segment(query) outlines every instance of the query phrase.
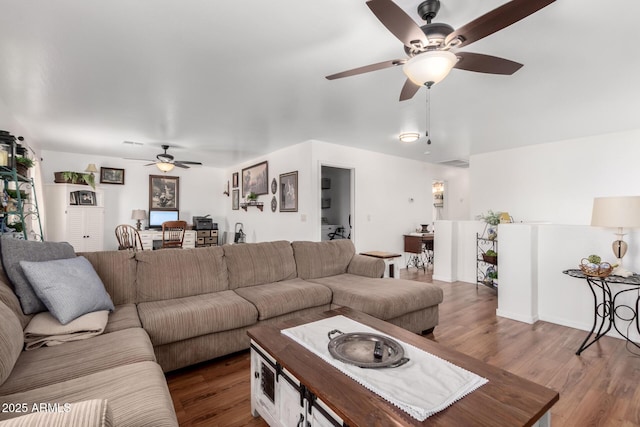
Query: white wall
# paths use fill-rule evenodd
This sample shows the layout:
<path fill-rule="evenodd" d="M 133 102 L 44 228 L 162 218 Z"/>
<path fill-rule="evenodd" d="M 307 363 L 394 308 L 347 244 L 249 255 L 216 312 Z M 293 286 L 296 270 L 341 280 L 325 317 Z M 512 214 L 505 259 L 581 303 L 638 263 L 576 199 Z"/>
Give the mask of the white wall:
<path fill-rule="evenodd" d="M 473 155 L 470 160 L 471 196 L 471 213 L 473 217 L 490 209 L 497 211 L 508 211 L 517 222 L 549 222 L 557 224 L 590 224 L 593 197 L 599 196 L 640 195 L 640 169 L 637 162 L 640 157 L 640 130 L 630 131 L 537 145 L 482 154 Z"/>
<path fill-rule="evenodd" d="M 231 198 L 227 204 L 228 228 L 232 231 L 236 222 L 243 223 L 248 242 L 275 240 L 279 239 L 320 241 L 322 211 L 320 203 L 321 194 L 320 183 L 322 165 L 355 169 L 354 216 L 353 221 L 354 229 L 352 235 L 357 251 L 380 250 L 403 253 L 403 234 L 412 231 L 421 224 L 432 222 L 432 203 L 431 182 L 435 179 L 446 180 L 449 184 L 448 190 L 453 201 L 449 209 L 450 215 L 459 218 L 468 218 L 469 214 L 467 193 L 468 183 L 468 170 L 431 164 L 319 141 L 307 141 L 269 154 L 227 169 L 228 180 L 234 172 L 240 172 L 243 168 L 265 160 L 269 161 L 269 181 L 280 174 L 297 170 L 299 175 L 299 207 L 297 213 L 271 212 L 268 206 L 273 195 L 259 197 L 265 204 L 265 211 L 261 212 L 255 209 L 231 211 Z"/>
<path fill-rule="evenodd" d="M 97 168 L 104 167 L 121 168 L 125 169 L 125 185 L 99 184 L 99 171 L 96 175 L 96 184 L 105 191 L 105 250 L 118 249 L 114 231 L 116 226 L 123 223 L 135 225 L 135 221 L 131 219 L 131 210 L 136 209 L 145 209 L 148 214 L 149 198 L 149 175 L 162 175 L 163 173 L 153 166 L 144 166 L 143 162 L 110 157 L 106 157 L 42 150 L 42 179 L 47 183 L 54 183 L 54 172 L 67 170 L 83 172 L 89 163 L 95 163 Z M 223 170 L 209 167 L 193 167 L 189 169 L 176 168 L 166 175 L 180 177 L 179 190 L 179 198 L 180 218 L 190 223 L 194 215 L 199 216 L 211 214 L 215 222 L 224 223 L 226 197 L 222 195 L 226 181 Z M 44 208 L 45 215 L 52 214 Z M 38 200 L 44 200 L 43 196 Z"/>

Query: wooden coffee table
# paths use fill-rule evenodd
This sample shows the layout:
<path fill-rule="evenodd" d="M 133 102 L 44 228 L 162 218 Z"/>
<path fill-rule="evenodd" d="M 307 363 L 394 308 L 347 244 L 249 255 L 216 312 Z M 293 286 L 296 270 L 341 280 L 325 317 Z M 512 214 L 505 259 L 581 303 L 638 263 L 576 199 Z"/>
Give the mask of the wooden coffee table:
<path fill-rule="evenodd" d="M 260 415 L 271 425 L 342 426 L 404 425 L 457 426 L 550 426 L 550 408 L 560 399 L 557 392 L 463 354 L 401 328 L 359 312 L 343 308 L 280 323 L 276 326 L 258 326 L 247 331 L 252 343 L 252 409 L 254 417 Z M 336 315 L 344 315 L 439 357 L 488 379 L 487 383 L 446 409 L 420 422 L 360 385 L 294 341 L 281 334 L 280 330 Z"/>

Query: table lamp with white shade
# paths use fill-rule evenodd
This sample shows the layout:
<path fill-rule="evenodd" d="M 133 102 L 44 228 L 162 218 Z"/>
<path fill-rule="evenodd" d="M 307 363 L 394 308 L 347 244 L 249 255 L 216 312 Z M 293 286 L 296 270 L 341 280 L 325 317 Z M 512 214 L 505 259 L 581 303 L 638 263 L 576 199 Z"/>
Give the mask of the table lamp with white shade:
<path fill-rule="evenodd" d="M 591 225 L 600 227 L 617 228 L 617 233 L 618 239 L 613 242 L 612 247 L 614 255 L 617 259 L 618 265 L 614 270 L 612 274 L 625 277 L 631 276 L 633 273 L 627 270 L 622 267 L 622 259 L 627 251 L 628 245 L 623 239 L 625 229 L 640 227 L 640 196 L 623 196 L 621 197 L 602 197 L 594 198 Z"/>
<path fill-rule="evenodd" d="M 146 219 L 146 211 L 141 209 L 136 209 L 132 211 L 132 216 L 130 217 L 138 222 L 136 224 L 137 230 L 141 230 L 141 221 Z"/>

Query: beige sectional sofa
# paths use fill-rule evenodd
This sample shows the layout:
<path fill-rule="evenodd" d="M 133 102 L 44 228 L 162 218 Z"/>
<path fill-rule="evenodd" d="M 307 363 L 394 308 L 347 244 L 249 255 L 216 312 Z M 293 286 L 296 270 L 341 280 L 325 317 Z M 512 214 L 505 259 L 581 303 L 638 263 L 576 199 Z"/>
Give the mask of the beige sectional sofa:
<path fill-rule="evenodd" d="M 249 348 L 248 329 L 257 325 L 324 311 L 341 306 L 354 308 L 418 333 L 432 329 L 438 324 L 438 305 L 442 300 L 442 289 L 427 283 L 381 278 L 385 266 L 381 260 L 356 254 L 350 239 L 326 242 L 292 242 L 283 241 L 178 250 L 146 251 L 142 252 L 112 251 L 81 254 L 89 260 L 100 277 L 116 308 L 111 314 L 104 334 L 92 338 L 23 352 L 23 330 L 32 317 L 24 315 L 6 277 L 0 276 L 0 403 L 5 410 L 0 412 L 0 420 L 18 421 L 25 411 L 15 411 L 15 404 L 22 404 L 32 413 L 33 404 L 49 403 L 68 404 L 74 409 L 62 416 L 85 416 L 97 425 L 136 426 L 173 426 L 177 423 L 163 373 Z M 55 415 L 40 413 L 28 417 Z"/>

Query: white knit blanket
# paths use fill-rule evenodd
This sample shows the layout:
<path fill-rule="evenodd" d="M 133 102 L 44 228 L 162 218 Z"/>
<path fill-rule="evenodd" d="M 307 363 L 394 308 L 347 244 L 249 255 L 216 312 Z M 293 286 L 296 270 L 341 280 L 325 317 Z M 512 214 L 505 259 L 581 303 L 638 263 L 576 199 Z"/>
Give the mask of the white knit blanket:
<path fill-rule="evenodd" d="M 398 368 L 365 369 L 336 360 L 328 351 L 328 332 L 337 329 L 344 333 L 363 332 L 390 336 L 346 317 L 340 315 L 318 321 L 283 330 L 283 334 L 297 342 L 352 379 L 420 421 L 444 409 L 486 383 L 488 380 L 411 345 L 397 340 L 403 347 L 405 356 L 411 360 Z"/>

